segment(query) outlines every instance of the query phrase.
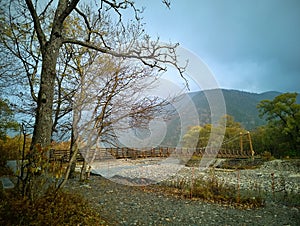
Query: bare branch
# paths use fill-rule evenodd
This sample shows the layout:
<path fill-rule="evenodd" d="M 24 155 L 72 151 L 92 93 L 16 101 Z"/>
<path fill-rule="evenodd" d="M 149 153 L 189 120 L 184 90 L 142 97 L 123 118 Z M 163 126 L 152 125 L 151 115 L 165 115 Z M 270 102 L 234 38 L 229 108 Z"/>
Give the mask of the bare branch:
<path fill-rule="evenodd" d="M 92 29 L 90 25 L 86 15 L 77 8 L 75 8 L 75 10 L 84 20 L 86 27 L 87 25 L 88 33 L 88 38 L 85 40 L 88 42 L 90 41 Z"/>
<path fill-rule="evenodd" d="M 132 59 L 136 59 L 140 60 L 144 64 L 152 68 L 156 68 L 165 71 L 167 66 L 161 64 L 169 64 L 175 66 L 183 79 L 185 75 L 183 75 L 186 65 L 183 66 L 177 65 L 175 48 L 179 45 L 177 44 L 171 46 L 165 45 L 159 45 L 157 41 L 157 43 L 143 44 L 136 49 L 130 50 L 130 49 L 126 52 L 117 52 L 110 49 L 104 48 L 98 45 L 88 42 L 77 40 L 67 38 L 63 40 L 63 43 L 75 44 L 95 50 L 115 57 L 122 58 Z"/>
<path fill-rule="evenodd" d="M 55 0 L 50 0 L 42 12 L 40 13 L 39 18 L 44 18 L 48 9 L 53 2 Z"/>
<path fill-rule="evenodd" d="M 122 10 L 126 9 L 129 7 L 131 7 L 132 8 L 135 15 L 135 19 L 138 20 L 140 20 L 139 14 L 143 12 L 143 9 L 138 9 L 135 7 L 135 3 L 132 1 L 127 1 L 129 0 L 122 1 L 118 3 L 116 1 L 102 0 L 101 0 L 101 4 L 100 11 L 103 7 L 103 3 L 107 5 L 108 5 L 107 11 L 111 9 L 112 9 L 118 14 L 119 18 L 119 23 L 121 23 L 122 19 L 122 13 L 119 11 Z"/>
<path fill-rule="evenodd" d="M 162 0 L 162 3 L 165 4 L 168 9 L 170 9 L 171 4 L 170 0 Z"/>
<path fill-rule="evenodd" d="M 45 46 L 46 42 L 46 37 L 41 26 L 39 18 L 31 0 L 25 0 L 30 13 L 32 17 L 34 23 L 34 27 L 37 34 L 38 39 L 42 47 Z"/>

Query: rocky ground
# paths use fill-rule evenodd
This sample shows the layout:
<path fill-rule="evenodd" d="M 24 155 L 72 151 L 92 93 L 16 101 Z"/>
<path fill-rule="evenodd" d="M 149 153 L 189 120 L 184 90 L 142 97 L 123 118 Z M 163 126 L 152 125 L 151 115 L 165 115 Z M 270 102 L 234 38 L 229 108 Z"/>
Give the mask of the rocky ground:
<path fill-rule="evenodd" d="M 76 180 L 70 180 L 66 189 L 83 194 L 93 207 L 105 218 L 113 225 L 300 225 L 300 217 L 299 202 L 294 202 L 293 197 L 299 197 L 300 176 L 299 161 L 294 162 L 281 160 L 276 160 L 267 162 L 258 169 L 246 170 L 233 170 L 211 169 L 203 170 L 196 167 L 191 167 L 179 166 L 174 162 L 162 162 L 158 160 L 149 159 L 147 160 L 140 160 L 132 162 L 123 160 L 103 163 L 96 163 L 92 172 L 99 174 L 101 173 L 109 179 L 103 177 L 98 175 L 92 175 L 88 181 L 79 185 Z M 199 177 L 205 178 L 211 176 L 212 173 L 221 180 L 228 184 L 238 185 L 247 190 L 253 190 L 262 191 L 270 196 L 266 196 L 266 203 L 264 207 L 253 209 L 240 209 L 224 205 L 209 203 L 199 200 L 193 200 L 176 197 L 158 192 L 150 192 L 145 186 L 163 178 L 167 180 L 192 179 Z M 276 199 L 279 194 L 283 194 L 284 198 Z"/>
<path fill-rule="evenodd" d="M 270 192 L 275 192 L 300 193 L 300 160 L 276 160 L 264 162 L 260 167 L 253 169 L 240 170 L 236 169 L 225 169 L 221 167 L 223 161 L 219 161 L 211 168 L 204 169 L 197 167 L 188 167 L 173 160 L 167 159 L 163 160 L 159 159 L 151 159 L 129 160 L 120 159 L 108 162 L 100 162 L 92 164 L 92 173 L 103 176 L 107 178 L 120 183 L 124 183 L 128 185 L 142 185 L 142 186 L 163 181 L 184 179 L 189 180 L 195 179 L 200 177 L 205 179 L 211 177 L 212 173 L 221 181 L 227 184 L 234 185 L 239 184 L 240 188 L 245 189 L 255 189 Z"/>
<path fill-rule="evenodd" d="M 273 192 L 300 193 L 300 161 L 296 160 L 272 160 L 264 163 L 261 167 L 254 169 L 239 170 L 233 169 L 226 169 L 218 168 L 210 169 L 203 171 L 194 168 L 189 167 L 185 167 L 175 176 L 178 178 L 186 178 L 191 176 L 195 178 L 200 177 L 207 178 L 214 174 L 218 179 L 226 184 L 235 185 L 239 184 L 240 188 L 243 189 L 253 190 L 254 189 L 263 191 L 268 192 Z"/>

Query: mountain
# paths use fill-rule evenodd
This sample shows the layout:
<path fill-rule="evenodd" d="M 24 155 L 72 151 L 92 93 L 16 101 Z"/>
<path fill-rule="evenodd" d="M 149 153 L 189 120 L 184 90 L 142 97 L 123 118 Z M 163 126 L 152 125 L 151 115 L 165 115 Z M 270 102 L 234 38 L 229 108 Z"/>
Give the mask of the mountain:
<path fill-rule="evenodd" d="M 235 121 L 241 123 L 246 130 L 252 130 L 257 127 L 266 124 L 265 120 L 260 118 L 257 106 L 261 100 L 273 100 L 274 98 L 282 93 L 274 91 L 259 93 L 253 93 L 236 90 L 216 89 L 208 90 L 188 93 L 188 98 L 184 97 L 177 103 L 177 109 L 180 108 L 180 113 L 175 114 L 167 124 L 168 126 L 167 133 L 163 142 L 163 145 L 169 145 L 173 146 L 178 144 L 173 143 L 176 141 L 179 142 L 180 138 L 184 135 L 190 126 L 198 125 L 194 122 L 195 117 L 191 113 L 195 108 L 199 118 L 200 125 L 209 124 L 211 123 L 211 107 L 218 109 L 218 101 L 216 97 L 220 97 L 220 90 L 223 95 L 226 108 L 226 114 L 233 116 Z M 218 114 L 213 117 L 218 120 L 224 115 Z M 213 100 L 210 107 L 207 99 Z M 297 103 L 300 103 L 300 96 L 298 94 Z M 182 116 L 186 117 L 182 120 Z M 181 124 L 183 120 L 185 124 Z M 218 110 L 213 111 L 218 113 Z"/>
<path fill-rule="evenodd" d="M 265 99 L 271 100 L 282 93 L 278 92 L 272 91 L 271 92 L 257 93 L 252 93 L 236 90 L 229 90 L 221 89 L 223 94 L 226 108 L 226 114 L 230 115 L 234 117 L 235 121 L 240 122 L 248 131 L 258 126 L 265 124 L 265 121 L 259 117 L 257 106 L 260 101 Z M 210 122 L 210 108 L 206 96 L 215 96 L 220 90 L 215 89 L 211 90 L 208 90 L 190 93 L 188 94 L 193 101 L 200 117 L 200 122 L 205 124 Z"/>

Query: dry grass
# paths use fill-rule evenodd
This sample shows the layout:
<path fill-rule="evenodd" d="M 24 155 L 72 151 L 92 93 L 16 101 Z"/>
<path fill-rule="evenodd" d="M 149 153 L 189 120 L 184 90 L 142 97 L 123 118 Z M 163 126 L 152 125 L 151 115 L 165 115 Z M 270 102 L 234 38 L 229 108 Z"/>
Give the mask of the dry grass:
<path fill-rule="evenodd" d="M 20 197 L 15 191 L 1 191 L 0 196 L 0 225 L 109 225 L 106 221 L 102 219 L 98 213 L 91 209 L 87 202 L 83 198 L 77 194 L 73 194 L 64 192 L 59 192 L 55 198 L 52 194 L 47 194 L 31 203 L 29 199 Z"/>
<path fill-rule="evenodd" d="M 218 166 L 219 168 L 228 169 L 238 169 L 242 170 L 247 169 L 255 169 L 260 167 L 268 160 L 262 159 L 228 159 L 223 162 L 222 162 L 220 166 Z"/>
<path fill-rule="evenodd" d="M 200 178 L 196 178 L 192 180 L 181 179 L 173 180 L 170 182 L 162 182 L 157 189 L 165 192 L 169 194 L 178 196 L 189 199 L 199 199 L 210 202 L 214 203 L 218 203 L 226 205 L 229 205 L 240 208 L 255 208 L 264 206 L 265 202 L 261 196 L 257 195 L 255 196 L 251 195 L 242 195 L 238 187 L 228 186 L 225 182 L 221 181 L 212 173 L 211 173 L 208 179 Z"/>

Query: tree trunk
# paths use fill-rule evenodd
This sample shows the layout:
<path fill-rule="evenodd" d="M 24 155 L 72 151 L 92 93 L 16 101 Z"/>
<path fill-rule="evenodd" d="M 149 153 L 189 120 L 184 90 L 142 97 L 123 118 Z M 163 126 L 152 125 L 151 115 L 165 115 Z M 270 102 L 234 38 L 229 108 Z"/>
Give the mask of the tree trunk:
<path fill-rule="evenodd" d="M 51 142 L 51 137 L 53 120 L 52 119 L 53 103 L 55 82 L 56 72 L 56 66 L 59 50 L 61 44 L 58 40 L 54 40 L 50 43 L 46 44 L 44 49 L 42 49 L 42 67 L 40 87 L 38 97 L 35 122 L 32 140 L 31 147 L 31 151 L 36 145 L 40 144 L 44 148 L 49 146 Z"/>
<path fill-rule="evenodd" d="M 75 154 L 77 154 L 76 149 L 75 151 L 76 146 L 76 142 L 75 142 L 76 140 L 74 134 L 74 130 L 72 127 L 71 138 L 70 153 L 70 162 L 71 162 L 70 169 L 69 178 L 75 178 L 75 173 L 76 163 L 76 159 L 73 161 L 71 161 L 72 160 L 72 156 Z"/>

